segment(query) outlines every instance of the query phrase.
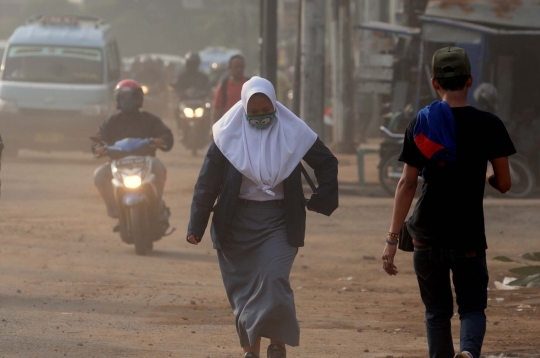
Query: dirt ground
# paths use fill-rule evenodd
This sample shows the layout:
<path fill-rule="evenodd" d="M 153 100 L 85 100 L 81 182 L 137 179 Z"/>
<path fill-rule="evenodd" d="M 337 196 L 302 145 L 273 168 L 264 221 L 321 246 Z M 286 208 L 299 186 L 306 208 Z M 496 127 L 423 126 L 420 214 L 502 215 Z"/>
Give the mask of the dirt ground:
<path fill-rule="evenodd" d="M 105 216 L 105 209 L 93 186 L 92 173 L 99 163 L 82 155 L 64 156 L 22 152 L 19 159 L 3 162 L 0 228 L 0 358 L 53 357 L 241 357 L 232 314 L 226 298 L 215 254 L 208 235 L 198 247 L 188 246 L 185 239 L 192 189 L 203 158 L 193 158 L 178 144 L 172 152 L 161 155 L 169 170 L 166 199 L 173 212 L 172 223 L 178 232 L 157 243 L 154 252 L 147 257 L 136 256 L 133 247 L 123 244 L 111 230 L 113 222 Z M 400 272 L 396 278 L 383 274 L 379 258 L 391 215 L 392 201 L 376 184 L 377 155 L 369 155 L 366 160 L 368 187 L 356 185 L 356 169 L 354 156 L 340 156 L 341 206 L 330 219 L 309 212 L 306 246 L 300 250 L 291 276 L 301 328 L 301 346 L 288 349 L 288 357 L 427 357 L 423 311 L 412 266 L 412 254 L 399 252 L 397 262 Z M 515 256 L 528 251 L 539 251 L 538 231 L 540 216 L 540 200 L 486 199 L 486 210 L 490 280 L 488 323 L 484 354 L 509 357 L 540 357 L 540 289 L 496 291 L 492 281 L 502 280 L 513 265 L 490 260 L 500 254 Z M 454 338 L 458 338 L 459 319 L 453 319 Z"/>

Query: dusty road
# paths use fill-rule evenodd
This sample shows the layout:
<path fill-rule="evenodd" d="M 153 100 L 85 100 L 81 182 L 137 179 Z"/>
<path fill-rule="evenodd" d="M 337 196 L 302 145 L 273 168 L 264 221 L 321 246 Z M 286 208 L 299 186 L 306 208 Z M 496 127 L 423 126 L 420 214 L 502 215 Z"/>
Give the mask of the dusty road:
<path fill-rule="evenodd" d="M 223 289 L 215 253 L 207 236 L 199 247 L 188 246 L 184 239 L 192 188 L 202 160 L 188 157 L 188 152 L 178 146 L 172 152 L 161 156 L 170 171 L 165 196 L 173 214 L 172 223 L 179 231 L 155 244 L 155 250 L 149 257 L 139 257 L 111 231 L 112 221 L 106 218 L 104 208 L 92 184 L 92 173 L 98 163 L 88 159 L 67 160 L 26 154 L 19 160 L 4 162 L 0 223 L 0 357 L 241 357 L 232 315 Z M 410 254 L 400 253 L 397 259 L 400 274 L 392 279 L 382 272 L 378 258 L 389 222 L 392 202 L 374 185 L 361 190 L 355 185 L 354 158 L 344 156 L 341 160 L 342 197 L 340 209 L 330 218 L 309 214 L 307 246 L 300 250 L 292 275 L 302 333 L 301 347 L 289 349 L 289 357 L 426 357 L 426 347 L 422 308 L 417 289 Z M 485 344 L 485 355 L 503 353 L 512 357 L 540 357 L 540 289 L 521 289 L 517 291 L 495 291 L 493 281 L 502 279 L 512 265 L 490 261 L 490 298 L 488 331 Z M 492 199 L 486 201 L 490 258 L 501 254 L 516 255 L 539 248 L 540 200 L 518 201 Z M 376 156 L 367 159 L 368 166 L 375 167 Z M 375 182 L 375 172 L 368 172 L 368 181 Z M 454 327 L 457 338 L 459 322 L 456 316 Z"/>

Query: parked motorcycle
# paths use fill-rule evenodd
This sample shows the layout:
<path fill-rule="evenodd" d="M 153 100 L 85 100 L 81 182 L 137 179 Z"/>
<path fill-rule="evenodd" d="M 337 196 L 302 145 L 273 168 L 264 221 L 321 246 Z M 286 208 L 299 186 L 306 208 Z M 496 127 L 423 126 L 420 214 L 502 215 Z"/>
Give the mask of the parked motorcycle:
<path fill-rule="evenodd" d="M 179 102 L 177 113 L 177 126 L 182 143 L 190 150 L 193 156 L 197 155 L 199 150 L 209 143 L 210 137 L 209 135 L 211 126 L 210 104 L 207 100 L 208 92 L 189 89 L 182 96 Z"/>
<path fill-rule="evenodd" d="M 385 134 L 385 138 L 381 145 L 380 152 L 379 175 L 379 180 L 383 188 L 389 195 L 394 196 L 397 185 L 403 173 L 404 164 L 398 160 L 402 150 L 404 139 L 404 134 L 391 132 L 388 128 L 381 126 L 380 129 Z M 525 158 L 519 155 L 509 156 L 509 164 L 512 186 L 510 190 L 504 195 L 512 198 L 525 198 L 533 195 L 536 188 L 536 178 L 533 171 Z M 424 180 L 419 177 L 419 189 Z M 493 195 L 498 195 L 495 191 Z"/>
<path fill-rule="evenodd" d="M 158 197 L 158 192 L 154 181 L 155 177 L 152 171 L 152 158 L 145 155 L 152 144 L 152 139 L 125 138 L 111 146 L 102 143 L 106 155 L 112 159 L 111 166 L 113 177 L 112 183 L 114 188 L 114 195 L 120 209 L 120 237 L 126 244 L 134 244 L 137 255 L 145 255 L 153 249 L 153 243 L 172 233 L 166 233 L 160 218 L 160 212 L 163 198 Z"/>
<path fill-rule="evenodd" d="M 534 173 L 526 158 L 518 154 L 509 157 L 509 164 L 511 180 L 512 184 L 511 188 L 505 195 L 512 198 L 526 198 L 532 196 L 536 189 L 536 178 Z"/>
<path fill-rule="evenodd" d="M 380 183 L 383 188 L 389 195 L 394 196 L 397 185 L 403 173 L 404 164 L 398 160 L 403 148 L 404 137 L 404 133 L 413 112 L 411 106 L 407 106 L 404 110 L 396 113 L 388 118 L 387 126 L 381 126 L 380 129 L 385 135 L 384 139 L 380 147 L 379 178 Z M 419 176 L 419 188 L 424 181 Z"/>

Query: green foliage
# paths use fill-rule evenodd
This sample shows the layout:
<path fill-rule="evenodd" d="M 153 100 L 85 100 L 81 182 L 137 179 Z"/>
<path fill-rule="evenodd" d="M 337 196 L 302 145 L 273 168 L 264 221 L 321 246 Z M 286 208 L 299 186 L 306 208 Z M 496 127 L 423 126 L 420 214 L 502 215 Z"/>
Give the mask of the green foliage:
<path fill-rule="evenodd" d="M 515 260 L 506 256 L 498 256 L 493 259 L 504 262 L 514 262 L 519 263 L 525 265 L 525 266 L 510 269 L 509 271 L 522 277 L 510 283 L 511 286 L 523 286 L 527 287 L 540 286 L 540 265 L 531 265 L 526 262 Z M 538 262 L 540 259 L 540 252 L 534 252 L 532 253 L 526 253 L 520 256 L 525 260 Z"/>
<path fill-rule="evenodd" d="M 532 253 L 527 253 L 523 255 L 522 254 L 522 258 L 527 259 L 525 260 L 536 261 L 540 261 L 540 252 L 536 252 Z"/>
<path fill-rule="evenodd" d="M 511 286 L 517 286 L 532 287 L 536 287 L 540 286 L 540 274 L 535 274 L 537 275 L 533 275 L 520 278 L 514 281 L 509 284 Z"/>
<path fill-rule="evenodd" d="M 513 268 L 509 270 L 511 272 L 520 275 L 526 276 L 530 276 L 540 274 L 540 266 L 525 266 L 523 267 Z"/>

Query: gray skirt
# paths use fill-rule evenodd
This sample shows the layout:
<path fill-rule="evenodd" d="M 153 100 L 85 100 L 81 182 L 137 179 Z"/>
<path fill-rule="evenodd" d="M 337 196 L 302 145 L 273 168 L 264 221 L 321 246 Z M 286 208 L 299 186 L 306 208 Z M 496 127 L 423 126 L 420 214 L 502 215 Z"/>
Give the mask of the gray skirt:
<path fill-rule="evenodd" d="M 296 316 L 293 291 L 290 286 L 289 277 L 298 249 L 288 243 L 286 231 L 284 201 L 260 202 L 241 200 L 237 206 L 235 217 L 231 226 L 231 238 L 221 243 L 221 247 L 217 252 L 224 285 L 236 319 L 236 326 L 241 346 L 254 346 L 258 337 L 272 338 L 291 346 L 299 346 L 299 326 Z"/>

